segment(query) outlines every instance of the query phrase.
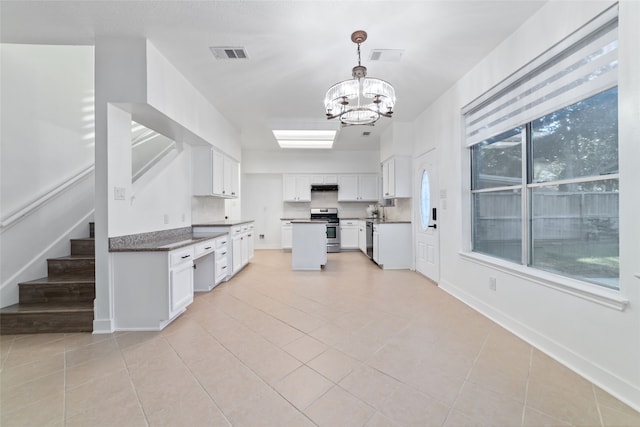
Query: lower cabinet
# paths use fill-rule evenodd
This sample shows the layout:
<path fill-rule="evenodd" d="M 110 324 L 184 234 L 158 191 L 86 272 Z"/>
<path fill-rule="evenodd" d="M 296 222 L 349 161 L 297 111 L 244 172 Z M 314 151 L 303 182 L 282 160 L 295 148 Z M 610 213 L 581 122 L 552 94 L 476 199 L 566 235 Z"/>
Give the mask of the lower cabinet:
<path fill-rule="evenodd" d="M 341 220 L 340 224 L 340 228 L 341 236 L 340 234 L 341 249 L 347 250 L 358 249 L 359 247 L 359 237 L 358 220 Z"/>
<path fill-rule="evenodd" d="M 282 220 L 281 225 L 281 245 L 283 250 L 291 250 L 292 246 L 292 226 L 290 220 Z"/>
<path fill-rule="evenodd" d="M 241 270 L 251 259 L 254 253 L 254 221 L 248 221 L 230 225 L 197 225 L 193 226 L 194 235 L 203 236 L 210 234 L 228 233 L 228 238 L 226 254 L 226 273 L 225 280 L 229 280 L 232 276 Z"/>
<path fill-rule="evenodd" d="M 116 252 L 112 253 L 114 308 L 114 329 L 119 330 L 161 330 L 185 310 L 193 300 L 194 284 L 193 268 L 194 248 L 190 247 L 172 251 Z"/>
<path fill-rule="evenodd" d="M 181 313 L 193 300 L 193 295 L 194 289 L 193 285 L 194 281 L 194 271 L 192 262 L 185 262 L 178 266 L 171 269 L 170 278 L 170 309 L 169 316 L 172 318 Z"/>
<path fill-rule="evenodd" d="M 373 260 L 381 267 L 385 269 L 408 269 L 412 267 L 412 256 L 411 223 L 374 223 L 373 228 Z"/>

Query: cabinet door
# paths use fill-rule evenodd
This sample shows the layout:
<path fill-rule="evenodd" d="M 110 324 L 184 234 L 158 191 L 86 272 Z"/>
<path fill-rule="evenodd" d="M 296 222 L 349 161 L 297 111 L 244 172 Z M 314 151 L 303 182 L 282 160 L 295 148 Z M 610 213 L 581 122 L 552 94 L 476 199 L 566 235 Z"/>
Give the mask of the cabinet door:
<path fill-rule="evenodd" d="M 253 258 L 254 254 L 254 248 L 255 244 L 254 233 L 252 230 L 247 236 L 248 254 L 247 262 Z"/>
<path fill-rule="evenodd" d="M 359 194 L 359 201 L 379 201 L 378 188 L 378 175 L 372 175 L 360 175 L 358 184 Z"/>
<path fill-rule="evenodd" d="M 338 177 L 338 201 L 358 201 L 358 175 L 342 175 Z"/>
<path fill-rule="evenodd" d="M 242 250 L 242 236 L 237 236 L 232 239 L 232 254 L 233 272 L 234 274 L 240 270 L 243 266 L 242 255 L 243 251 Z"/>
<path fill-rule="evenodd" d="M 284 201 L 292 202 L 296 201 L 297 194 L 296 193 L 296 177 L 293 175 L 283 175 L 283 197 Z"/>
<path fill-rule="evenodd" d="M 212 150 L 212 158 L 213 172 L 212 176 L 213 180 L 212 185 L 214 195 L 223 196 L 225 191 L 224 184 L 224 155 L 218 151 Z"/>
<path fill-rule="evenodd" d="M 296 185 L 297 201 L 305 201 L 307 202 L 311 200 L 310 177 L 305 175 L 301 175 L 296 177 Z"/>
<path fill-rule="evenodd" d="M 226 197 L 237 198 L 239 195 L 239 167 L 238 163 L 234 160 L 230 158 L 225 156 L 224 159 L 224 188 L 223 192 Z"/>
<path fill-rule="evenodd" d="M 193 262 L 186 262 L 171 269 L 170 298 L 170 315 L 172 315 L 189 305 L 193 300 Z"/>
<path fill-rule="evenodd" d="M 283 221 L 281 227 L 281 241 L 282 249 L 292 249 L 292 226 L 290 221 Z"/>
<path fill-rule="evenodd" d="M 213 189 L 212 187 L 213 181 L 212 169 L 213 155 L 211 148 L 201 147 L 194 147 L 192 150 L 192 159 L 193 173 L 192 180 L 193 196 L 208 196 L 212 195 Z"/>
<path fill-rule="evenodd" d="M 357 249 L 359 241 L 359 235 L 358 226 L 354 226 L 348 225 L 350 226 L 341 226 L 341 248 L 348 249 Z"/>
<path fill-rule="evenodd" d="M 382 171 L 383 191 L 382 193 L 384 198 L 393 198 L 395 195 L 395 163 L 394 159 L 389 159 L 383 163 Z"/>

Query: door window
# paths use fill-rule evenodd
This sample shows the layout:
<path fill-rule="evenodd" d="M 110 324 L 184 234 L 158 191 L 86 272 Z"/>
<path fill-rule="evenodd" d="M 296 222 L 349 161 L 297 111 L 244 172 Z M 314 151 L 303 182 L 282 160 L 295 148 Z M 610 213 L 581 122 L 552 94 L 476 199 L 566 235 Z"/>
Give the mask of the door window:
<path fill-rule="evenodd" d="M 425 231 L 428 227 L 430 219 L 431 206 L 430 205 L 430 187 L 429 176 L 426 168 L 422 173 L 420 192 L 420 207 L 421 221 L 422 227 Z"/>

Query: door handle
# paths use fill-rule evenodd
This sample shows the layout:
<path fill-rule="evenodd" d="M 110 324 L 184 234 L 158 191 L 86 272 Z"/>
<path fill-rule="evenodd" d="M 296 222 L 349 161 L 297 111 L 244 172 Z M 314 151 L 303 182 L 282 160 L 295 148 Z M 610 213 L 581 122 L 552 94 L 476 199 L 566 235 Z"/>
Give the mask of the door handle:
<path fill-rule="evenodd" d="M 437 224 L 432 224 L 434 225 L 430 225 L 426 228 L 432 228 L 437 229 Z"/>
<path fill-rule="evenodd" d="M 437 220 L 437 210 L 434 206 L 434 208 L 432 208 L 432 220 L 435 221 Z"/>

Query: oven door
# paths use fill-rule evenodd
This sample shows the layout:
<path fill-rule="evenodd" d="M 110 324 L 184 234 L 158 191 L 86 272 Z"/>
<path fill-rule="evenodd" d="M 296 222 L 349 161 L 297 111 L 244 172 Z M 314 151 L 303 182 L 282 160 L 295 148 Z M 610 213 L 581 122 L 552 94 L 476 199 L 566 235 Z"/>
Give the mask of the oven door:
<path fill-rule="evenodd" d="M 326 229 L 327 241 L 327 252 L 340 252 L 340 230 L 339 223 L 327 223 Z"/>

